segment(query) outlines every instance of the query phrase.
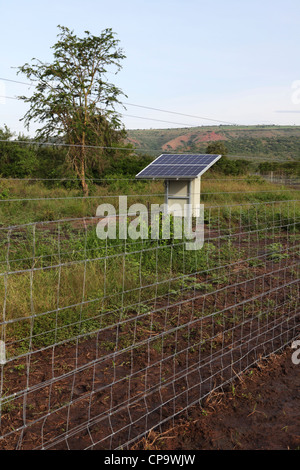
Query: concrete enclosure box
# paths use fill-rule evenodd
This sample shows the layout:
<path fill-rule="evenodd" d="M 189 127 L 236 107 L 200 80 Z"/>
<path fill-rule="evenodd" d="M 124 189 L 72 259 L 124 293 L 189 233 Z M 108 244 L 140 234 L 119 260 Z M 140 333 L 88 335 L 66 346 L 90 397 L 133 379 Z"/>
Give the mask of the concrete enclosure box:
<path fill-rule="evenodd" d="M 196 178 L 191 180 L 165 180 L 165 202 L 168 206 L 168 212 L 173 214 L 174 216 L 184 214 L 184 204 L 191 204 L 191 213 L 192 217 L 196 217 L 197 213 L 196 209 L 200 203 L 201 177 Z M 181 209 L 177 215 L 176 207 L 180 207 Z"/>
<path fill-rule="evenodd" d="M 136 175 L 136 179 L 163 179 L 165 182 L 165 204 L 167 204 L 169 213 L 173 213 L 174 216 L 179 215 L 186 215 L 189 217 L 196 217 L 198 213 L 198 208 L 201 201 L 201 176 L 215 163 L 221 158 L 221 155 L 203 154 L 162 154 Z M 189 213 L 183 212 L 184 205 L 189 205 L 190 210 Z"/>

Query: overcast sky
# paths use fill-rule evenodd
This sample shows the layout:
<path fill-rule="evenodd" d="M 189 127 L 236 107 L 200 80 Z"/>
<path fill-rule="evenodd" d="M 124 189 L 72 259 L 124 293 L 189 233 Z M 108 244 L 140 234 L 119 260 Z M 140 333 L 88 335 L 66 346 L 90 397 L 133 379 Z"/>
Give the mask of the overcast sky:
<path fill-rule="evenodd" d="M 51 47 L 56 41 L 58 24 L 67 26 L 80 36 L 86 30 L 97 36 L 104 28 L 113 28 L 127 57 L 123 62 L 123 69 L 117 76 L 111 75 L 112 79 L 128 96 L 128 103 L 241 124 L 300 124 L 300 0 L 252 0 L 247 2 L 239 0 L 217 0 L 213 1 L 195 0 L 45 0 L 41 1 L 33 0 L 0 0 L 1 16 L 1 45 L 0 78 L 26 81 L 26 77 L 17 76 L 13 67 L 22 65 L 34 57 L 50 62 L 52 55 Z M 123 120 L 127 128 L 158 128 L 210 124 L 215 122 L 149 110 L 128 105 Z M 26 111 L 26 105 L 13 99 L 0 98 L 0 128 L 6 123 L 13 131 L 23 131 L 23 125 L 19 121 Z M 29 92 L 25 86 L 0 80 L 0 95 L 11 97 Z M 152 121 L 141 117 L 171 122 Z"/>

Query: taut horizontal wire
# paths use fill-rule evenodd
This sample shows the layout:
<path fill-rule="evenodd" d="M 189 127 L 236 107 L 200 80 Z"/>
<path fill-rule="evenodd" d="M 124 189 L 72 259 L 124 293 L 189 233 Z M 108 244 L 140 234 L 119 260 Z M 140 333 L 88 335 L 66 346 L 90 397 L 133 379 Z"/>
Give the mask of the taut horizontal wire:
<path fill-rule="evenodd" d="M 197 116 L 183 113 L 181 112 L 177 112 L 153 107 L 125 102 L 127 103 L 122 103 L 124 107 L 125 106 L 131 106 L 150 110 L 154 110 L 160 112 L 188 117 L 198 119 L 221 123 L 229 125 L 237 125 L 236 123 L 228 122 L 229 121 L 219 120 L 215 119 L 201 116 Z M 32 83 L 31 84 L 20 81 L 9 79 L 4 78 L 0 77 L 0 80 L 6 81 L 19 84 L 26 85 L 30 87 L 36 87 L 36 85 Z M 13 99 L 19 99 L 16 97 L 10 97 Z M 92 94 L 91 96 L 96 96 Z M 166 122 L 168 121 L 163 121 Z"/>
<path fill-rule="evenodd" d="M 81 221 L 96 220 L 100 220 L 102 217 L 94 216 L 87 216 L 83 217 L 71 217 L 62 219 L 50 220 L 44 220 L 40 221 L 30 222 L 19 224 L 13 224 L 8 226 L 4 226 L 0 225 L 0 230 L 8 230 L 28 227 L 36 225 L 43 225 L 56 224 L 60 223 Z M 300 201 L 300 199 L 282 199 L 284 200 L 262 201 L 258 202 L 248 201 L 241 203 L 237 203 L 229 202 L 221 204 L 205 205 L 205 209 L 218 209 L 235 207 L 255 206 L 262 205 L 264 206 L 274 204 L 272 205 L 285 204 L 296 203 Z M 127 214 L 118 214 L 121 215 L 129 215 Z"/>
<path fill-rule="evenodd" d="M 156 194 L 144 194 L 140 195 L 132 194 L 121 194 L 89 196 L 71 196 L 59 197 L 37 198 L 20 198 L 0 199 L 0 203 L 3 202 L 16 202 L 39 201 L 63 200 L 84 199 L 104 199 L 120 197 L 126 196 L 127 197 L 161 197 L 165 196 L 165 193 L 160 193 Z M 294 188 L 288 189 L 277 189 L 261 190 L 243 191 L 242 194 L 264 193 L 283 192 L 287 192 L 300 191 L 300 189 Z M 230 191 L 216 192 L 212 191 L 210 192 L 192 193 L 195 195 L 208 195 L 235 194 L 241 194 L 241 191 Z M 169 194 L 170 197 L 176 197 L 176 194 Z"/>
<path fill-rule="evenodd" d="M 32 182 L 39 181 L 58 181 L 62 182 L 67 181 L 73 181 L 80 182 L 79 178 L 43 178 L 27 177 L 23 178 L 11 177 L 0 177 L 0 181 L 28 181 Z M 241 178 L 229 178 L 225 175 L 221 178 L 208 178 L 203 175 L 202 178 L 202 182 L 204 183 L 208 181 L 222 181 L 226 182 L 247 181 L 250 177 L 249 183 L 251 183 L 251 177 L 255 177 L 257 176 L 263 179 L 267 177 L 263 175 L 254 175 L 250 174 Z M 98 182 L 99 181 L 107 182 L 108 181 L 133 181 L 137 182 L 142 181 L 152 182 L 149 178 L 115 178 L 105 177 L 101 178 L 85 177 L 86 181 Z M 289 178 L 285 176 L 283 178 L 277 177 L 273 177 L 276 179 L 282 179 L 282 183 L 287 182 L 300 183 L 300 178 L 295 177 Z M 277 181 L 274 182 L 277 184 Z"/>
<path fill-rule="evenodd" d="M 179 152 L 175 150 L 171 151 L 160 148 L 156 149 L 148 148 L 142 148 L 134 147 L 136 148 L 124 147 L 102 146 L 90 145 L 70 144 L 54 142 L 43 142 L 36 140 L 16 140 L 0 139 L 0 142 L 7 143 L 15 144 L 19 144 L 43 146 L 43 145 L 57 147 L 87 148 L 91 149 L 116 150 L 131 152 L 143 152 L 146 154 L 141 157 L 148 157 L 147 152 L 154 152 L 162 154 L 174 154 L 193 155 L 196 153 L 191 151 Z M 226 154 L 226 157 L 240 159 L 251 159 L 255 164 L 255 160 L 263 160 L 263 162 L 270 162 L 267 156 L 263 156 L 257 155 L 253 156 L 249 155 L 238 155 Z M 296 163 L 300 160 L 292 160 L 274 159 L 272 158 L 271 162 L 290 163 Z"/>

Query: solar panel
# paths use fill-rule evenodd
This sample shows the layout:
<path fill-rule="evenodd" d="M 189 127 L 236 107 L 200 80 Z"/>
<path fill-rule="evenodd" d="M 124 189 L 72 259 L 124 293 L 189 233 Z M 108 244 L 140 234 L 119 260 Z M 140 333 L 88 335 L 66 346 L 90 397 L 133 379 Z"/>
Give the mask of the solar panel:
<path fill-rule="evenodd" d="M 162 154 L 143 170 L 136 175 L 136 178 L 146 178 L 169 179 L 193 179 L 202 174 L 218 160 L 222 155 L 200 154 Z"/>
<path fill-rule="evenodd" d="M 203 155 L 197 154 L 192 155 L 188 154 L 187 155 L 179 154 L 174 154 L 170 155 L 166 154 L 162 155 L 152 162 L 154 165 L 159 164 L 184 164 L 188 165 L 193 164 L 200 164 L 198 163 L 205 164 L 205 165 L 213 161 L 216 157 L 216 155 L 204 154 Z"/>

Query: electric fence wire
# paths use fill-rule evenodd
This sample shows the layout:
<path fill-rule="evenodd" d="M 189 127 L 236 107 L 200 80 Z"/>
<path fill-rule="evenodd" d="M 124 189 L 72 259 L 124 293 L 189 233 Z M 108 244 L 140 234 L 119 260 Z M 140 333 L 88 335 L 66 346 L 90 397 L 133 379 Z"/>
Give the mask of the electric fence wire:
<path fill-rule="evenodd" d="M 153 107 L 130 103 L 129 102 L 124 105 L 132 106 L 145 109 L 154 110 L 160 112 L 183 116 L 190 117 L 198 119 L 206 120 L 223 124 L 231 125 L 235 126 L 238 124 L 226 121 L 214 119 L 202 116 L 198 116 L 159 108 Z M 186 127 L 199 127 L 199 126 L 190 124 L 168 121 L 163 120 L 154 118 L 150 118 L 142 116 L 129 115 L 118 113 L 124 116 L 146 120 L 149 120 L 159 122 L 163 122 L 171 124 L 182 125 Z M 84 148 L 90 148 L 122 150 L 128 150 L 128 148 L 115 147 L 101 146 L 97 146 L 85 145 Z M 36 85 L 15 80 L 5 78 L 1 77 L 0 80 L 6 81 L 18 84 L 26 85 L 30 87 L 35 87 Z M 72 145 L 70 144 L 58 143 L 40 142 L 40 144 L 45 145 L 61 146 L 78 147 L 83 147 L 78 145 Z M 135 148 L 134 151 L 141 152 L 155 152 L 162 151 L 162 149 L 147 149 Z M 245 156 L 240 155 L 227 155 L 228 157 L 235 158 L 254 158 L 248 155 Z M 2 98 L 14 99 L 18 100 L 18 97 L 4 96 L 3 94 Z M 27 145 L 28 141 L 23 141 L 19 140 L 18 143 L 26 143 Z M 259 156 L 255 156 L 255 158 L 266 158 Z M 164 151 L 164 153 L 173 153 L 168 151 Z M 4 142 L 6 140 L 0 140 L 0 142 Z M 278 161 L 283 161 L 279 159 Z"/>
<path fill-rule="evenodd" d="M 0 228 L 0 290 L 2 301 L 2 315 L 0 326 L 2 352 L 0 368 L 0 449 L 129 449 L 153 429 L 160 430 L 163 423 L 174 423 L 175 417 L 185 412 L 189 414 L 192 406 L 234 380 L 261 359 L 281 350 L 299 335 L 299 260 L 299 199 L 282 201 L 230 203 L 206 207 L 205 222 L 205 242 L 201 250 L 188 252 L 184 248 L 185 240 L 97 240 L 91 237 L 97 217 L 39 221 Z"/>
<path fill-rule="evenodd" d="M 123 105 L 136 107 L 144 109 L 153 110 L 160 112 L 177 115 L 193 118 L 198 119 L 221 123 L 229 125 L 235 125 L 237 124 L 231 122 L 209 118 L 208 117 L 192 115 L 179 112 L 172 111 L 143 105 L 126 102 L 127 103 L 123 103 Z M 26 85 L 30 87 L 36 87 L 36 85 L 27 83 L 21 81 L 13 80 L 5 78 L 0 77 L 0 80 L 4 81 L 11 82 L 18 84 Z M 133 117 L 137 118 L 148 119 L 140 116 L 129 116 L 128 114 L 128 117 Z M 187 124 L 178 123 L 170 122 L 173 124 L 178 124 L 187 126 Z M 13 99 L 18 99 L 18 97 L 8 97 L 6 98 Z M 167 121 L 161 121 L 164 122 L 169 122 Z M 1 97 L 5 98 L 5 96 Z M 155 120 L 157 119 L 152 119 Z"/>

